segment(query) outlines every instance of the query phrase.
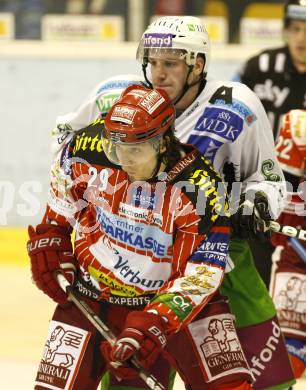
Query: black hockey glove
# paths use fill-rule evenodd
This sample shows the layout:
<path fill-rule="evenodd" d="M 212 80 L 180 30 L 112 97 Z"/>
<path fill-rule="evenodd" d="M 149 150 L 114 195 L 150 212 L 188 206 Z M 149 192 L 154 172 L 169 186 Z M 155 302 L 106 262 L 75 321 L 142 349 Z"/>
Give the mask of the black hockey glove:
<path fill-rule="evenodd" d="M 255 239 L 261 241 L 265 241 L 271 238 L 271 232 L 269 228 L 269 223 L 272 219 L 269 212 L 269 206 L 267 197 L 264 192 L 259 191 L 254 194 L 254 193 L 243 194 L 240 199 L 239 205 L 237 211 L 231 215 L 231 224 L 234 235 L 235 236 L 240 239 Z"/>

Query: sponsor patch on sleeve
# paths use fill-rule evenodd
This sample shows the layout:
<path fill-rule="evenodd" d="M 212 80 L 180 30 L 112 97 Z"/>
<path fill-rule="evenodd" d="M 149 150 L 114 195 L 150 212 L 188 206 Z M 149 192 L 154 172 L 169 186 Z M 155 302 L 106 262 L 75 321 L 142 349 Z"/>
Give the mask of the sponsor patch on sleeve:
<path fill-rule="evenodd" d="M 69 150 L 70 144 L 68 143 L 64 148 L 61 155 L 60 160 L 60 165 L 66 175 L 70 175 L 71 173 L 71 160 L 69 156 Z"/>
<path fill-rule="evenodd" d="M 228 245 L 229 237 L 228 233 L 218 232 L 213 231 L 208 234 L 206 238 L 198 247 L 191 257 L 189 261 L 194 262 L 208 263 L 212 265 L 220 267 L 225 269 L 227 259 L 228 251 Z"/>
<path fill-rule="evenodd" d="M 250 108 L 244 103 L 234 98 L 231 104 L 224 103 L 226 102 L 222 99 L 218 99 L 213 103 L 217 106 L 222 107 L 226 107 L 231 110 L 239 114 L 246 122 L 249 125 L 258 119 L 256 116 Z"/>
<path fill-rule="evenodd" d="M 97 95 L 106 90 L 115 90 L 117 89 L 122 90 L 128 87 L 129 85 L 134 84 L 134 81 L 132 80 L 111 80 L 107 82 L 100 86 L 97 92 Z"/>
<path fill-rule="evenodd" d="M 209 137 L 205 136 L 198 137 L 200 136 L 193 134 L 191 134 L 189 138 L 187 143 L 194 145 L 201 153 L 205 154 L 205 158 L 206 158 L 211 162 L 213 162 L 216 154 L 219 149 L 224 143 L 213 139 Z"/>
<path fill-rule="evenodd" d="M 211 107 L 207 107 L 199 118 L 196 124 L 195 129 L 196 132 L 202 132 L 201 136 L 202 135 L 210 136 L 215 139 L 222 142 L 233 142 L 237 139 L 241 132 L 243 128 L 243 120 L 240 116 L 229 110 L 221 108 Z"/>

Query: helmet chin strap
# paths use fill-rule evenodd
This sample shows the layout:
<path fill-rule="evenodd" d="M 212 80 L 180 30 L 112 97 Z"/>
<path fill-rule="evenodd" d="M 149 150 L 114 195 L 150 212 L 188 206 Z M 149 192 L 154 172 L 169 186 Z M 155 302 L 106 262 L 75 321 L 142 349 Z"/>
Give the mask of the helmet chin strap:
<path fill-rule="evenodd" d="M 176 98 L 173 99 L 172 103 L 175 105 L 182 99 L 189 89 L 190 88 L 195 85 L 201 83 L 205 76 L 202 72 L 201 77 L 190 84 L 188 84 L 188 79 L 193 69 L 194 65 L 188 65 L 188 71 L 183 88 Z M 149 87 L 153 89 L 153 85 L 149 80 L 147 76 L 147 67 L 148 63 L 146 62 L 142 64 L 142 69 L 145 80 Z"/>
<path fill-rule="evenodd" d="M 148 62 L 143 62 L 142 65 L 142 69 L 145 80 L 148 85 L 151 89 L 153 89 L 153 85 L 149 80 L 147 76 L 147 68 Z"/>

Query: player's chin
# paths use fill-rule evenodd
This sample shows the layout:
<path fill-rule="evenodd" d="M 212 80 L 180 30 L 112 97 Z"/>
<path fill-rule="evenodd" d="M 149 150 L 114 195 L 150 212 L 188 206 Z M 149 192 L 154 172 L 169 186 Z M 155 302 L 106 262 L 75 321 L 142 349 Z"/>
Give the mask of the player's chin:
<path fill-rule="evenodd" d="M 168 95 L 171 100 L 172 100 L 176 97 L 176 93 L 174 89 L 175 88 L 170 87 L 166 87 L 165 90 L 165 91 Z"/>
<path fill-rule="evenodd" d="M 158 88 L 163 90 L 167 93 L 170 98 L 171 99 L 173 100 L 175 96 L 175 93 L 173 87 L 169 86 L 158 86 Z"/>
<path fill-rule="evenodd" d="M 128 176 L 131 181 L 143 181 L 144 179 L 143 180 L 143 175 L 138 173 L 137 172 L 126 169 L 125 172 L 126 172 Z"/>

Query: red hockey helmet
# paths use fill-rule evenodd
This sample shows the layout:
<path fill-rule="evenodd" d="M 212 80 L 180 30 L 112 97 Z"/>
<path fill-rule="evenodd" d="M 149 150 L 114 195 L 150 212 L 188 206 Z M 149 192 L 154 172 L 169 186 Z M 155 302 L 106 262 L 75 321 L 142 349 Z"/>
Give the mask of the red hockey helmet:
<path fill-rule="evenodd" d="M 134 143 L 142 142 L 165 133 L 173 123 L 175 119 L 175 109 L 171 101 L 166 92 L 160 89 L 150 89 L 140 85 L 132 85 L 126 89 L 116 103 L 113 105 L 105 119 L 105 132 L 107 137 L 115 142 Z"/>
<path fill-rule="evenodd" d="M 102 140 L 104 151 L 111 162 L 119 164 L 116 154 L 116 145 L 121 144 L 130 145 L 138 145 L 142 143 L 158 143 L 163 134 L 171 127 L 175 119 L 175 108 L 166 92 L 160 89 L 152 89 L 139 85 L 132 85 L 124 91 L 116 103 L 112 106 L 105 119 L 105 128 Z"/>

